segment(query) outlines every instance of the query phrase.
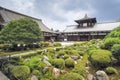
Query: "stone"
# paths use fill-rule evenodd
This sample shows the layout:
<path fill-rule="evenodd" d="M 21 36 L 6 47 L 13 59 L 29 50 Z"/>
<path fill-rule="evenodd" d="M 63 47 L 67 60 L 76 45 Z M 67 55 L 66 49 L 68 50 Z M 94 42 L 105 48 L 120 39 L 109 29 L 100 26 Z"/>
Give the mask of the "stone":
<path fill-rule="evenodd" d="M 93 75 L 91 74 L 87 74 L 87 80 L 93 80 Z"/>
<path fill-rule="evenodd" d="M 77 61 L 74 61 L 75 64 L 77 64 Z"/>
<path fill-rule="evenodd" d="M 62 74 L 64 74 L 69 73 L 65 70 L 60 70 L 61 75 Z"/>
<path fill-rule="evenodd" d="M 46 56 L 45 55 L 43 59 L 47 60 L 48 62 L 49 58 Z"/>
<path fill-rule="evenodd" d="M 80 59 L 84 58 L 82 57 L 84 56 L 80 56 Z"/>
<path fill-rule="evenodd" d="M 104 71 L 98 70 L 100 71 L 97 71 L 95 76 L 94 76 L 93 80 L 109 80 L 108 76 Z"/>
<path fill-rule="evenodd" d="M 47 66 L 42 70 L 43 74 L 45 74 L 49 69 L 49 67 Z"/>
<path fill-rule="evenodd" d="M 45 59 L 43 59 L 43 61 L 47 66 L 51 66 L 51 63 Z"/>
<path fill-rule="evenodd" d="M 75 60 L 79 59 L 79 56 L 71 56 L 71 58 Z"/>
<path fill-rule="evenodd" d="M 34 74 L 31 78 L 31 80 L 38 80 L 38 79 Z"/>
<path fill-rule="evenodd" d="M 55 79 L 57 79 L 60 75 L 60 69 L 54 68 L 53 68 L 53 70 L 52 74 Z"/>

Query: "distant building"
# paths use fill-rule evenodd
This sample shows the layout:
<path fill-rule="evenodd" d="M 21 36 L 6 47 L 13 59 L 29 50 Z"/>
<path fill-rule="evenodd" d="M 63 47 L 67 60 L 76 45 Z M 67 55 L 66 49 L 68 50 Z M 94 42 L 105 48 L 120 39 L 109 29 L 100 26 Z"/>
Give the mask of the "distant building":
<path fill-rule="evenodd" d="M 79 20 L 75 20 L 75 22 L 79 25 L 73 25 L 67 26 L 67 28 L 65 29 L 63 33 L 65 37 L 66 40 L 67 38 L 67 41 L 84 41 L 94 39 L 99 39 L 97 38 L 102 39 L 115 28 L 119 26 L 120 26 L 120 22 L 116 22 L 102 23 L 97 23 L 97 22 L 96 18 L 89 18 L 86 14 L 85 17 Z"/>
<path fill-rule="evenodd" d="M 47 41 L 51 39 L 52 38 L 56 39 L 57 34 L 55 34 L 57 33 L 51 30 L 47 27 L 46 27 L 45 23 L 44 25 L 41 19 L 39 19 L 25 15 L 11 10 L 1 7 L 0 8 L 0 31 L 2 29 L 4 25 L 7 25 L 5 24 L 12 20 L 17 20 L 18 19 L 27 17 L 32 19 L 36 21 L 38 24 L 40 28 L 43 33 L 44 42 L 45 41 Z"/>
<path fill-rule="evenodd" d="M 79 25 L 73 25 L 67 26 L 67 28 L 63 31 L 65 32 L 61 32 L 57 31 L 56 32 L 50 29 L 44 24 L 43 23 L 41 19 L 39 19 L 29 16 L 13 11 L 2 7 L 0 7 L 0 30 L 5 26 L 3 25 L 7 25 L 5 24 L 12 20 L 16 20 L 18 19 L 27 17 L 32 19 L 36 21 L 38 23 L 39 27 L 40 28 L 42 32 L 44 42 L 45 41 L 51 41 L 49 40 L 54 39 L 56 41 L 84 41 L 94 39 L 98 39 L 98 38 L 102 39 L 112 30 L 120 25 L 120 22 L 116 22 L 104 23 L 97 23 L 97 22 L 96 18 L 89 18 L 86 14 L 85 17 L 79 20 L 75 20 L 75 22 Z"/>

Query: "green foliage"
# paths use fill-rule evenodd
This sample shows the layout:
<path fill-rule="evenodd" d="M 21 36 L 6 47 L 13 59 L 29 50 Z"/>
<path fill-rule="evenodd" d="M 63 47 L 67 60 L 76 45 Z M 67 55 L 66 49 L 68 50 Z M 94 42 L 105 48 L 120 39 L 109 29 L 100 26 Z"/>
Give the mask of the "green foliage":
<path fill-rule="evenodd" d="M 65 54 L 64 56 L 64 60 L 65 59 L 69 58 L 69 55 Z"/>
<path fill-rule="evenodd" d="M 90 59 L 91 62 L 95 67 L 100 68 L 108 66 L 111 62 L 112 60 L 111 61 L 112 53 L 110 51 L 104 50 L 95 50 L 91 52 Z"/>
<path fill-rule="evenodd" d="M 40 46 L 42 47 L 46 47 L 50 46 L 50 42 L 40 42 Z"/>
<path fill-rule="evenodd" d="M 65 60 L 65 66 L 68 68 L 74 68 L 75 64 L 73 59 L 71 58 L 69 58 Z"/>
<path fill-rule="evenodd" d="M 114 44 L 111 50 L 114 57 L 118 59 L 119 61 L 120 59 L 120 44 Z"/>
<path fill-rule="evenodd" d="M 78 63 L 76 64 L 74 70 L 73 68 L 73 72 L 77 73 L 85 77 L 86 71 L 86 67 L 85 69 L 86 65 L 86 64 L 88 60 L 88 55 L 84 54 L 86 55 L 84 55 L 82 60 L 78 60 Z"/>
<path fill-rule="evenodd" d="M 55 53 L 55 52 L 54 48 L 50 47 L 51 48 L 47 48 L 47 51 L 50 53 Z"/>
<path fill-rule="evenodd" d="M 61 43 L 57 42 L 55 42 L 52 44 L 56 47 L 62 46 Z"/>
<path fill-rule="evenodd" d="M 73 50 L 65 50 L 65 52 L 66 54 L 71 55 L 79 56 L 79 51 L 75 50 L 71 49 Z"/>
<path fill-rule="evenodd" d="M 23 64 L 27 66 L 29 66 L 29 67 L 31 70 L 38 69 L 38 70 L 46 66 L 46 64 L 42 61 L 40 60 L 43 59 L 39 56 L 35 56 L 31 58 L 29 58 L 24 60 Z"/>
<path fill-rule="evenodd" d="M 119 44 L 120 43 L 120 39 L 118 38 L 106 38 L 103 42 L 102 48 L 106 49 L 111 50 L 111 47 L 115 44 Z"/>
<path fill-rule="evenodd" d="M 61 80 L 85 80 L 82 76 L 77 73 L 69 73 L 65 74 Z"/>
<path fill-rule="evenodd" d="M 52 63 L 56 68 L 58 68 L 63 69 L 65 66 L 65 61 L 62 59 L 54 59 Z"/>
<path fill-rule="evenodd" d="M 37 43 L 41 41 L 41 31 L 38 24 L 34 21 L 28 18 L 22 18 L 18 20 L 15 20 L 11 21 L 5 26 L 4 27 L 0 33 L 0 41 L 4 43 L 17 44 L 26 44 Z"/>
<path fill-rule="evenodd" d="M 30 70 L 29 67 L 25 66 L 11 66 L 10 69 L 10 71 L 13 77 L 14 77 L 18 80 L 26 80 L 29 74 L 30 74 Z"/>
<path fill-rule="evenodd" d="M 120 26 L 118 26 L 118 27 L 114 29 L 111 33 L 106 36 L 106 38 L 120 38 Z"/>
<path fill-rule="evenodd" d="M 59 57 L 65 55 L 65 52 L 62 50 L 56 52 L 58 58 Z"/>
<path fill-rule="evenodd" d="M 115 44 L 120 44 L 120 26 L 119 26 L 116 28 L 107 35 L 103 41 L 103 46 L 101 46 L 105 49 L 111 50 L 111 47 Z"/>
<path fill-rule="evenodd" d="M 105 70 L 106 73 L 111 75 L 112 74 L 116 74 L 117 76 L 118 72 L 115 68 L 111 67 L 107 67 Z"/>

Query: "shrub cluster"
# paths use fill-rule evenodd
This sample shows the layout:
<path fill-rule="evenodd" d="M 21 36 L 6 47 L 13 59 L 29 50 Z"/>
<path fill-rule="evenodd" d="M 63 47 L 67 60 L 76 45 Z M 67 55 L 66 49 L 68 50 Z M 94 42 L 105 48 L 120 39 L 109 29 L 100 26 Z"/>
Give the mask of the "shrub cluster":
<path fill-rule="evenodd" d="M 91 52 L 90 59 L 91 63 L 96 67 L 100 68 L 108 66 L 111 62 L 112 60 L 111 61 L 112 53 L 110 51 L 104 50 L 95 50 Z"/>
<path fill-rule="evenodd" d="M 10 72 L 12 76 L 19 80 L 26 80 L 29 74 L 30 74 L 30 70 L 29 67 L 25 66 L 11 66 L 10 68 Z"/>
<path fill-rule="evenodd" d="M 86 80 L 82 77 L 84 76 L 79 75 L 81 74 L 75 73 L 68 73 L 66 74 L 65 74 L 61 80 Z"/>
<path fill-rule="evenodd" d="M 106 38 L 103 42 L 102 48 L 106 49 L 111 50 L 111 47 L 115 44 L 119 44 L 120 43 L 120 39 L 118 38 Z"/>
<path fill-rule="evenodd" d="M 116 74 L 117 76 L 118 72 L 115 68 L 111 67 L 107 67 L 105 70 L 106 73 L 109 74 Z"/>
<path fill-rule="evenodd" d="M 50 46 L 50 42 L 40 42 L 40 46 L 42 47 L 46 47 Z"/>
<path fill-rule="evenodd" d="M 112 48 L 111 49 L 113 55 L 116 59 L 120 60 L 120 44 L 114 44 Z"/>
<path fill-rule="evenodd" d="M 57 68 L 63 69 L 65 66 L 65 61 L 62 59 L 54 59 L 52 62 L 53 65 Z"/>
<path fill-rule="evenodd" d="M 62 46 L 61 43 L 57 42 L 55 42 L 52 44 L 56 47 Z"/>
<path fill-rule="evenodd" d="M 65 66 L 68 68 L 74 68 L 75 64 L 73 59 L 69 58 L 65 60 Z"/>

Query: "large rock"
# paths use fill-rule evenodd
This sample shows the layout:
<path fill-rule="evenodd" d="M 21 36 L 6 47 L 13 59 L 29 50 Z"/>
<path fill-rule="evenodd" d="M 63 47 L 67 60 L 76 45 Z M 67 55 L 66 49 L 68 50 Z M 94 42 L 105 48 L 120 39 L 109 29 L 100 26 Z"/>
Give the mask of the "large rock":
<path fill-rule="evenodd" d="M 52 75 L 53 75 L 55 79 L 59 77 L 60 75 L 60 69 L 54 68 L 53 69 Z"/>
<path fill-rule="evenodd" d="M 93 80 L 93 75 L 91 74 L 87 74 L 87 80 Z"/>
<path fill-rule="evenodd" d="M 31 80 L 38 80 L 38 79 L 34 74 L 31 78 Z"/>
<path fill-rule="evenodd" d="M 109 80 L 109 79 L 107 75 L 104 71 L 97 71 L 95 76 L 94 76 L 93 80 Z"/>

